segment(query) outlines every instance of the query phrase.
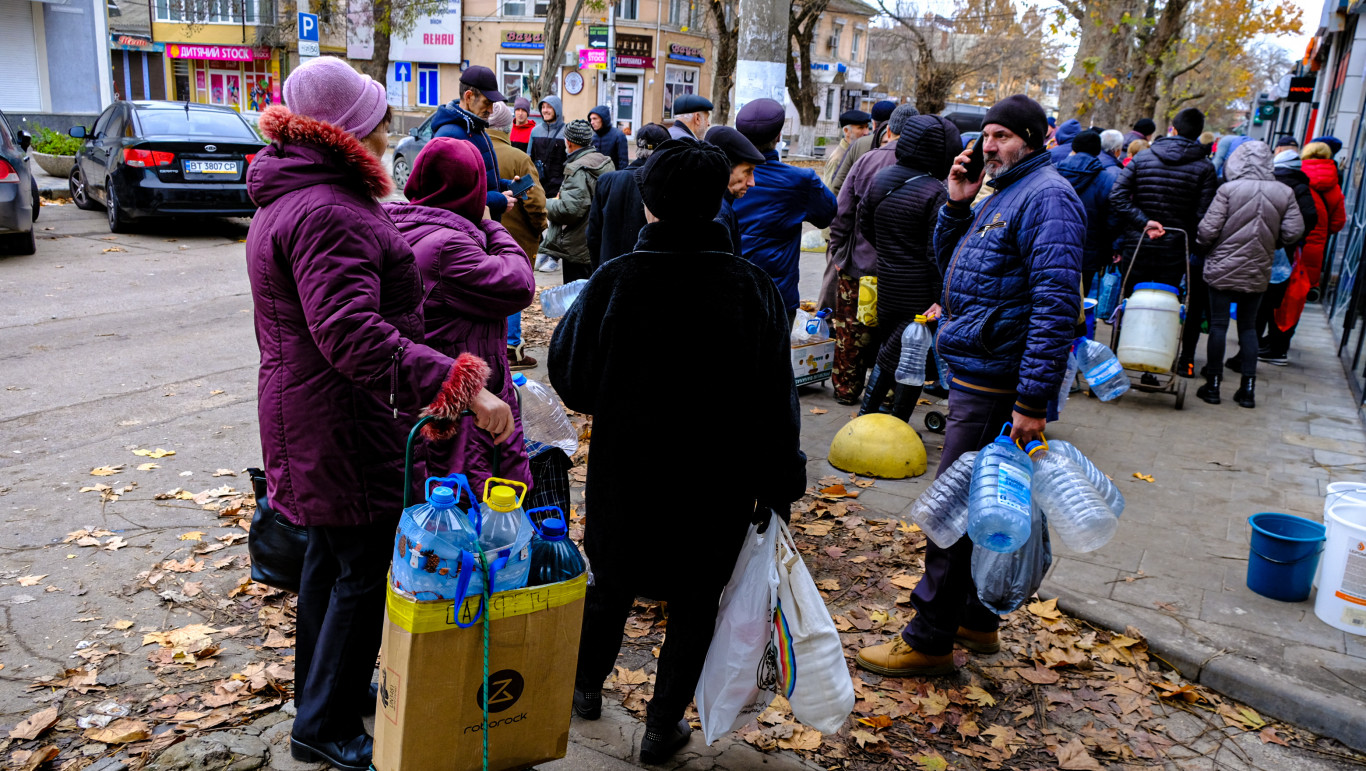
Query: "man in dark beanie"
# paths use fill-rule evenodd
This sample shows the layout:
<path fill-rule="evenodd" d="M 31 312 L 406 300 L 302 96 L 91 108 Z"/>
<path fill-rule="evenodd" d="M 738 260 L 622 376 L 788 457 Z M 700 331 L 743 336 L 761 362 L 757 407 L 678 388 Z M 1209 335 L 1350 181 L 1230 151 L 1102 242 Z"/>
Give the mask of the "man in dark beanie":
<path fill-rule="evenodd" d="M 1130 132 L 1124 137 L 1122 146 L 1127 148 L 1132 141 L 1140 140 L 1145 142 L 1150 141 L 1153 135 L 1156 131 L 1156 124 L 1151 118 L 1141 118 L 1134 123 Z"/>
<path fill-rule="evenodd" d="M 741 198 L 755 185 L 753 169 L 766 161 L 764 157 L 745 136 L 729 126 L 712 126 L 707 133 L 705 141 L 723 150 L 731 164 L 731 176 L 716 221 L 725 226 L 731 238 L 733 253 L 738 257 L 742 256 L 740 226 L 733 207 L 735 201 Z"/>
<path fill-rule="evenodd" d="M 593 148 L 592 141 L 595 135 L 588 121 L 580 119 L 569 123 L 563 132 L 566 157 L 563 173 L 563 180 L 558 196 L 547 201 L 546 208 L 549 225 L 542 242 L 540 251 L 563 263 L 563 284 L 587 277 L 593 272 L 593 264 L 587 241 L 588 221 L 599 177 L 616 170 L 611 160 Z"/>
<path fill-rule="evenodd" d="M 932 244 L 943 279 L 942 313 L 926 312 L 941 319 L 935 340 L 953 376 L 939 473 L 946 471 L 964 452 L 983 449 L 1008 423 L 1010 438 L 1022 444 L 1041 437 L 1047 405 L 1061 386 L 1081 304 L 1079 281 L 1086 222 L 1083 208 L 1071 186 L 1057 173 L 1043 147 L 1049 127 L 1041 105 L 1018 94 L 995 104 L 986 114 L 980 140 L 994 193 L 974 212 L 970 205 L 983 183 L 966 175 L 967 151 L 957 156 L 947 174 L 947 202 L 939 209 Z M 927 541 L 924 575 L 911 596 L 916 616 L 894 641 L 862 650 L 857 657 L 859 667 L 890 677 L 925 676 L 953 673 L 955 641 L 974 652 L 993 653 L 999 650 L 999 617 L 980 602 L 971 569 L 973 543 L 966 536 L 946 550 Z M 905 135 L 897 142 L 901 152 L 909 148 Z"/>
<path fill-rule="evenodd" d="M 645 223 L 644 210 L 636 173 L 656 149 L 669 139 L 668 129 L 659 124 L 650 122 L 635 132 L 637 151 L 636 159 L 622 169 L 603 175 L 598 179 L 587 227 L 587 244 L 594 271 L 603 262 L 631 252 Z"/>
<path fill-rule="evenodd" d="M 794 319 L 799 302 L 800 242 L 803 221 L 820 228 L 828 227 L 836 212 L 837 200 L 812 169 L 799 168 L 782 163 L 776 148 L 785 120 L 785 107 L 773 99 L 761 98 L 747 103 L 737 114 L 736 127 L 765 157 L 765 163 L 755 168 L 755 187 L 742 199 L 733 204 L 742 229 L 742 253 L 771 276 L 781 292 L 790 317 Z"/>
<path fill-rule="evenodd" d="M 658 765 L 687 744 L 691 730 L 683 714 L 693 697 L 712 637 L 722 590 L 732 573 L 750 522 L 789 517 L 790 504 L 805 493 L 805 458 L 799 447 L 800 420 L 791 364 L 785 304 L 769 276 L 733 254 L 725 228 L 715 221 L 733 166 L 721 149 L 686 138 L 663 143 L 639 171 L 647 221 L 634 252 L 603 263 L 553 333 L 549 356 L 550 381 L 568 408 L 594 416 L 594 437 L 588 460 L 584 546 L 596 579 L 587 590 L 577 668 L 573 710 L 584 720 L 600 717 L 603 685 L 616 663 L 626 620 L 637 595 L 667 602 L 668 635 L 659 653 L 654 694 L 648 705 L 640 761 Z M 697 393 L 692 379 L 679 377 L 678 349 L 658 344 L 661 338 L 688 335 L 687 308 L 705 314 L 705 328 L 725 330 L 725 343 L 707 348 L 706 369 L 743 386 L 745 396 L 712 406 L 708 419 L 725 429 L 697 435 L 695 415 L 673 407 L 692 403 Z M 669 463 L 655 450 L 660 436 L 697 436 L 699 456 L 726 473 L 706 484 L 706 506 L 696 507 L 697 477 L 686 464 Z"/>
<path fill-rule="evenodd" d="M 1172 123 L 1177 135 L 1157 138 L 1148 150 L 1140 152 L 1118 175 L 1111 194 L 1111 207 L 1121 233 L 1114 246 L 1125 261 L 1123 269 L 1127 270 L 1136 248 L 1141 248 L 1123 291 L 1126 297 L 1137 283 L 1156 282 L 1178 287 L 1186 275 L 1187 263 L 1193 256 L 1187 249 L 1195 249 L 1195 231 L 1213 200 L 1217 183 L 1215 168 L 1199 138 L 1204 126 L 1204 116 L 1198 109 L 1189 108 L 1177 114 Z M 1177 374 L 1194 377 L 1193 345 L 1182 349 Z M 1168 232 L 1168 228 L 1185 230 L 1186 234 Z"/>

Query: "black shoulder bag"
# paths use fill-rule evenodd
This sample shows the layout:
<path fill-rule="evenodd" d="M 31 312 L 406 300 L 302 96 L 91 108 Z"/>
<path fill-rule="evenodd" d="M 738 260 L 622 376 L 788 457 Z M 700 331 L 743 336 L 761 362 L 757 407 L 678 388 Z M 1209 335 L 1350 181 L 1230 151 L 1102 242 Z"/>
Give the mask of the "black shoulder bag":
<path fill-rule="evenodd" d="M 274 510 L 269 503 L 266 478 L 262 469 L 248 468 L 248 472 L 253 485 L 256 507 L 248 537 L 248 549 L 251 560 L 251 577 L 254 582 L 297 593 L 300 587 L 304 558 L 308 540 L 307 530 L 294 524 Z"/>

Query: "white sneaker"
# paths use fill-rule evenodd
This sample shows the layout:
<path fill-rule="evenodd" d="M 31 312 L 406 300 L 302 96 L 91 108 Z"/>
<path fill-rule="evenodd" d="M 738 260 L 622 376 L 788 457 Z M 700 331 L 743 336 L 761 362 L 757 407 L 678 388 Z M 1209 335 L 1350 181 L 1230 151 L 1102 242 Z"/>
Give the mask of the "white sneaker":
<path fill-rule="evenodd" d="M 552 273 L 560 270 L 560 262 L 549 255 L 541 253 L 537 255 L 535 266 L 537 271 L 548 273 Z"/>

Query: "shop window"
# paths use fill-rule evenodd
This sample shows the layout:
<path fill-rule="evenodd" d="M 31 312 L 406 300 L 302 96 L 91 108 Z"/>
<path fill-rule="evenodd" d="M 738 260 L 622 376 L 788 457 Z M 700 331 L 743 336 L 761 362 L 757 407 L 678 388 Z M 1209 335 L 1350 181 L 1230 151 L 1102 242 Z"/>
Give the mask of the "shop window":
<path fill-rule="evenodd" d="M 824 112 L 825 119 L 832 120 L 836 117 L 834 112 L 835 96 L 835 89 L 831 88 L 826 91 L 826 98 Z"/>
<path fill-rule="evenodd" d="M 155 0 L 155 14 L 158 21 L 211 24 L 215 23 L 232 24 L 253 24 L 272 21 L 274 17 L 274 6 L 272 0 Z"/>
<path fill-rule="evenodd" d="M 532 16 L 542 18 L 547 17 L 549 3 L 535 0 L 504 0 L 501 7 L 503 16 L 512 16 L 516 17 L 527 16 L 529 8 Z"/>
<path fill-rule="evenodd" d="M 696 68 L 666 65 L 665 72 L 665 82 L 663 116 L 666 121 L 670 121 L 674 118 L 673 103 L 676 98 L 685 94 L 697 94 L 697 85 L 699 70 Z"/>
<path fill-rule="evenodd" d="M 517 57 L 499 55 L 498 60 L 498 68 L 500 91 L 511 101 L 521 96 L 530 99 L 532 84 L 539 76 L 542 71 L 542 59 L 538 57 Z M 558 81 L 552 81 L 550 90 L 551 94 L 559 94 Z"/>
<path fill-rule="evenodd" d="M 851 58 L 856 59 L 858 58 L 863 35 L 863 31 L 856 29 L 853 34 L 851 44 Z"/>
<path fill-rule="evenodd" d="M 175 59 L 172 65 L 172 72 L 174 87 L 174 93 L 173 98 L 178 101 L 197 101 L 191 86 L 190 62 L 182 59 Z"/>

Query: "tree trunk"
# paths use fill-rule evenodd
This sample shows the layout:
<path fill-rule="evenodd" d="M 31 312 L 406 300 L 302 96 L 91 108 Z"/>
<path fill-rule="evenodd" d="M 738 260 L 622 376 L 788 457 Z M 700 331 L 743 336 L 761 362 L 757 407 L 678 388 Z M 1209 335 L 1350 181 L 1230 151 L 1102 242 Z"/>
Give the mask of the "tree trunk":
<path fill-rule="evenodd" d="M 532 84 L 532 103 L 537 104 L 543 98 L 550 93 L 582 8 L 584 0 L 576 0 L 572 13 L 566 23 L 565 15 L 567 0 L 550 0 L 543 30 L 545 45 L 540 76 Z M 607 13 L 614 12 L 610 6 Z"/>
<path fill-rule="evenodd" d="M 714 109 L 712 115 L 712 123 L 716 125 L 728 125 L 731 94 L 734 85 L 738 54 L 738 22 L 728 28 L 727 23 L 727 9 L 732 7 L 732 2 L 720 0 L 711 0 L 709 5 L 713 22 L 716 28 L 716 37 L 717 43 L 714 67 L 712 98 Z"/>
<path fill-rule="evenodd" d="M 371 59 L 352 62 L 362 72 L 381 84 L 387 84 L 387 75 L 390 64 L 390 36 L 387 31 L 390 27 L 388 19 L 390 8 L 390 0 L 375 0 L 372 4 L 372 19 L 373 55 Z"/>
<path fill-rule="evenodd" d="M 800 127 L 796 153 L 809 156 L 814 154 L 816 126 L 820 113 L 816 92 L 816 84 L 811 67 L 811 43 L 821 15 L 828 5 L 829 0 L 808 0 L 807 4 L 793 7 L 793 13 L 789 20 L 789 36 L 796 47 L 798 56 L 787 60 L 787 88 L 798 115 Z"/>
<path fill-rule="evenodd" d="M 814 156 L 815 152 L 815 144 L 817 129 L 814 118 L 809 125 L 805 123 L 799 125 L 796 145 L 793 150 L 793 154 L 805 156 Z"/>

